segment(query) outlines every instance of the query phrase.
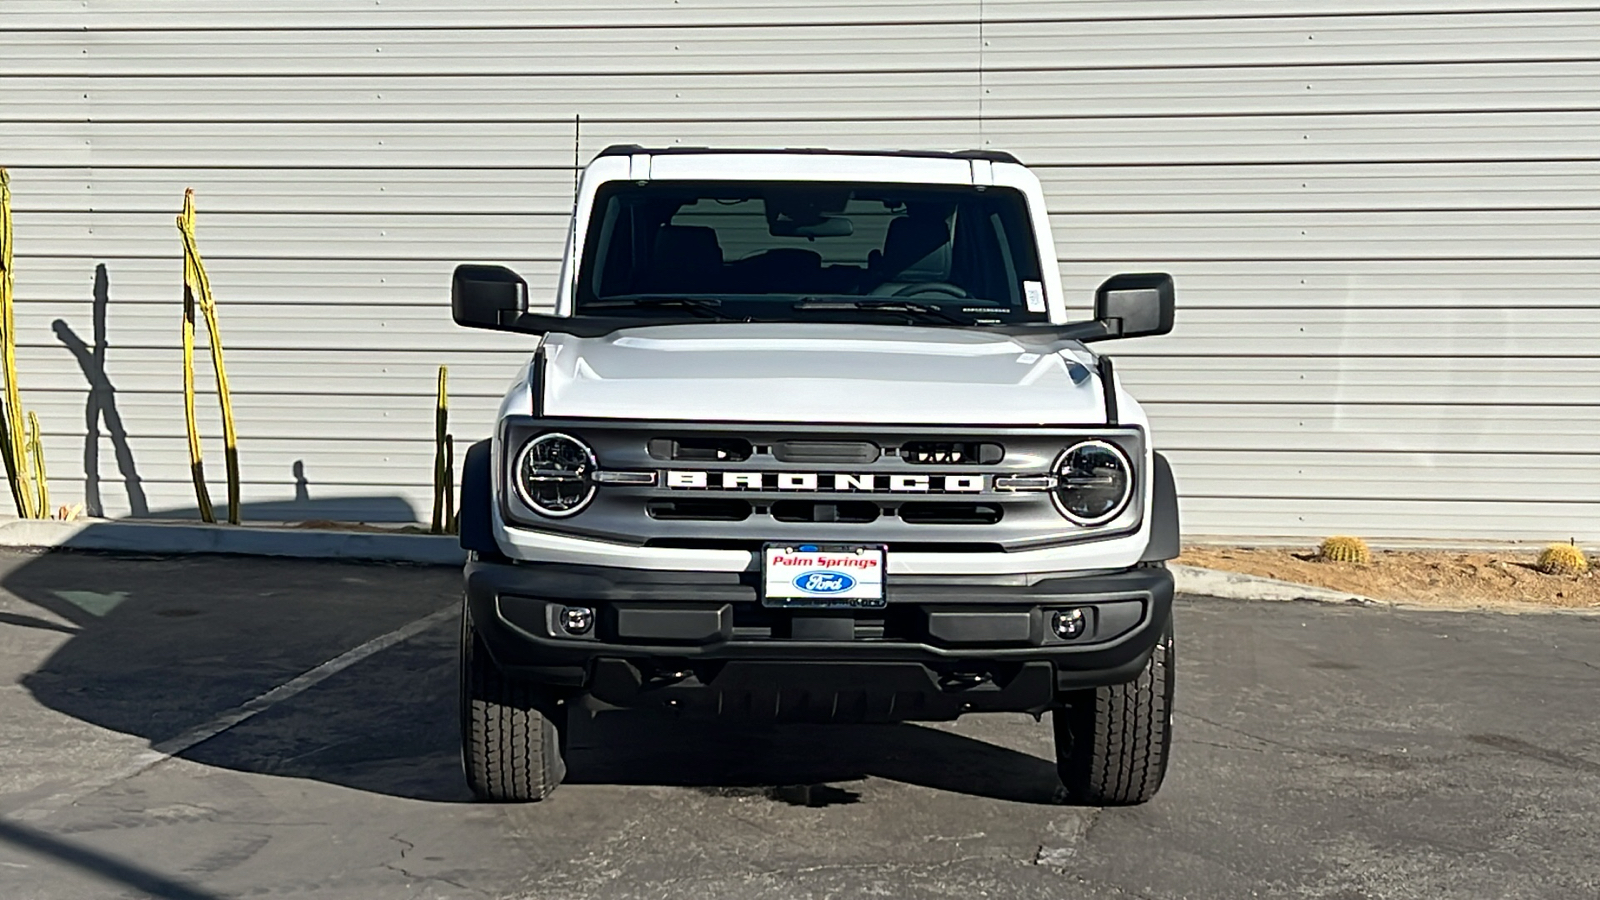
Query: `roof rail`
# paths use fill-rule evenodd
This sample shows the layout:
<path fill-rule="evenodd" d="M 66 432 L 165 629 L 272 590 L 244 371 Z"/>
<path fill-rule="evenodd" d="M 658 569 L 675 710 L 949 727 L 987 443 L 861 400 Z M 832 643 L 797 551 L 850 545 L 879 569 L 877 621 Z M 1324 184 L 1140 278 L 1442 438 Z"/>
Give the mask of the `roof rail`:
<path fill-rule="evenodd" d="M 659 155 L 712 154 L 798 154 L 958 159 L 1022 164 L 1017 157 L 1005 151 L 972 149 L 957 151 L 913 150 L 838 150 L 823 148 L 723 148 L 678 146 L 650 148 L 635 144 L 616 144 L 601 150 L 597 157 L 616 156 L 629 156 L 637 154 Z"/>

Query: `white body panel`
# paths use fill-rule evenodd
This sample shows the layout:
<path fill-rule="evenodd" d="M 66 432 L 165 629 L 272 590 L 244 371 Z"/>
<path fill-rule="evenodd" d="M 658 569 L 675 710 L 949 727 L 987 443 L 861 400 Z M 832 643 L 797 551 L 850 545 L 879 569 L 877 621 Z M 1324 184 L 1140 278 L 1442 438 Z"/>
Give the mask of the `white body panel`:
<path fill-rule="evenodd" d="M 596 417 L 650 420 L 985 425 L 1078 425 L 1104 422 L 1104 408 L 1098 384 L 1082 361 L 977 330 L 834 324 L 717 323 L 634 329 L 588 340 L 554 333 L 545 340 L 545 414 L 556 417 Z"/>

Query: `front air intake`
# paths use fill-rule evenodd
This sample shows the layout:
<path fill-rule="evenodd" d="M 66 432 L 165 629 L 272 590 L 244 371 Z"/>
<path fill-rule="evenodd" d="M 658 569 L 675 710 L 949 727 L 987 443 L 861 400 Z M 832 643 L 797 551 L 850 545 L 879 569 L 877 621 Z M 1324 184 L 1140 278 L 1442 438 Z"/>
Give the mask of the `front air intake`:
<path fill-rule="evenodd" d="M 882 452 L 876 444 L 866 441 L 783 440 L 772 443 L 771 451 L 774 458 L 781 462 L 819 464 L 828 463 L 870 464 L 878 460 Z"/>
<path fill-rule="evenodd" d="M 744 500 L 695 498 L 670 500 L 654 499 L 646 502 L 646 513 L 653 519 L 667 521 L 739 522 L 749 518 L 753 511 L 750 503 Z"/>
<path fill-rule="evenodd" d="M 781 522 L 866 523 L 876 520 L 881 513 L 877 503 L 862 501 L 833 501 L 779 500 L 771 506 L 771 516 Z"/>
<path fill-rule="evenodd" d="M 901 505 L 898 511 L 901 520 L 909 524 L 948 525 L 990 525 L 998 523 L 1003 515 L 1003 507 L 996 503 L 909 502 Z"/>
<path fill-rule="evenodd" d="M 664 460 L 706 462 L 741 462 L 749 459 L 754 449 L 749 440 L 709 435 L 705 436 L 666 437 L 651 438 L 647 445 L 647 452 L 653 459 Z"/>

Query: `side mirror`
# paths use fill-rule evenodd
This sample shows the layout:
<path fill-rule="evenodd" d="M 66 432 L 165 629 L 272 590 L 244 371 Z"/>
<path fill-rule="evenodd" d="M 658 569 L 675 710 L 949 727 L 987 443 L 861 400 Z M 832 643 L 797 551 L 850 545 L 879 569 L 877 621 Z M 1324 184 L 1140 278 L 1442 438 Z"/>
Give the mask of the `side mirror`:
<path fill-rule="evenodd" d="M 469 327 L 511 331 L 518 319 L 528 310 L 528 290 L 525 281 L 513 271 L 502 266 L 466 264 L 456 267 L 452 281 L 451 298 L 453 318 L 458 325 Z"/>
<path fill-rule="evenodd" d="M 1166 274 L 1119 274 L 1104 282 L 1096 292 L 1095 319 L 1107 329 L 1106 338 L 1124 338 L 1167 334 L 1173 329 L 1175 298 L 1173 278 Z"/>

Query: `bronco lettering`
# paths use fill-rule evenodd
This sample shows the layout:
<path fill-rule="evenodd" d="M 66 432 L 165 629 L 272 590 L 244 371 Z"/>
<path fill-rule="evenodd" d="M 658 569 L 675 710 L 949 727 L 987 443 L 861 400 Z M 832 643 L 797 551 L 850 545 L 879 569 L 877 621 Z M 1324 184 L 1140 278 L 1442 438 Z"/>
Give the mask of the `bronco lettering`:
<path fill-rule="evenodd" d="M 885 475 L 842 473 L 715 472 L 671 470 L 660 480 L 671 490 L 719 490 L 852 493 L 982 493 L 990 488 L 991 477 L 983 475 Z"/>

